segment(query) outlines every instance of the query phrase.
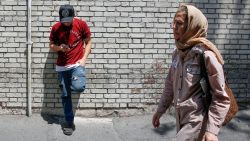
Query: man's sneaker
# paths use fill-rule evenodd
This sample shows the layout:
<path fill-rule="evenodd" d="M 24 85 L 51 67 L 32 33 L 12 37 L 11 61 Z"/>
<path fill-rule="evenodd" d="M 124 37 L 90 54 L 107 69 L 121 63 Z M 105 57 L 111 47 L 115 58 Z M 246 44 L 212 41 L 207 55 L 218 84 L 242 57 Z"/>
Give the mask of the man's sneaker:
<path fill-rule="evenodd" d="M 73 123 L 64 122 L 61 126 L 62 126 L 62 129 L 64 134 L 69 136 L 72 135 L 72 134 L 75 129 L 75 124 Z"/>

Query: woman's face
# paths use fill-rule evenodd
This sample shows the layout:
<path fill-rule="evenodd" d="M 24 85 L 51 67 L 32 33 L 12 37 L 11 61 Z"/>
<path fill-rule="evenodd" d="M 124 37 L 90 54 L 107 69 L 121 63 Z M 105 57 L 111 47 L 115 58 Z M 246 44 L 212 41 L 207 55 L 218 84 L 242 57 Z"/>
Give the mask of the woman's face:
<path fill-rule="evenodd" d="M 177 40 L 181 39 L 181 38 L 185 32 L 187 27 L 187 16 L 185 12 L 180 12 L 176 13 L 176 14 L 172 24 L 173 31 L 175 40 Z"/>

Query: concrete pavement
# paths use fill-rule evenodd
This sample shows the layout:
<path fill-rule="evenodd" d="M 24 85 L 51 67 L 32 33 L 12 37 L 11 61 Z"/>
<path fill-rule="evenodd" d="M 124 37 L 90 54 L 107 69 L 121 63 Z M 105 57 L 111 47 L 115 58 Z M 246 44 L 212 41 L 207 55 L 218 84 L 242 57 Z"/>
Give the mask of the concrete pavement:
<path fill-rule="evenodd" d="M 63 120 L 63 118 L 59 116 L 48 116 L 50 123 L 44 120 L 44 118 L 40 114 L 36 114 L 30 117 L 18 115 L 0 115 L 0 141 L 167 141 L 174 137 L 176 128 L 175 127 L 175 120 L 174 116 L 170 114 L 166 114 L 162 117 L 161 122 L 160 128 L 156 129 L 152 128 L 151 122 L 152 114 L 141 115 L 137 116 L 123 117 L 94 118 L 76 117 L 75 122 L 76 126 L 76 130 L 72 136 L 65 136 L 62 132 L 60 124 Z M 220 133 L 219 137 L 220 141 L 250 141 L 250 106 L 241 106 L 240 110 L 235 119 L 232 120 L 227 126 L 223 127 Z"/>

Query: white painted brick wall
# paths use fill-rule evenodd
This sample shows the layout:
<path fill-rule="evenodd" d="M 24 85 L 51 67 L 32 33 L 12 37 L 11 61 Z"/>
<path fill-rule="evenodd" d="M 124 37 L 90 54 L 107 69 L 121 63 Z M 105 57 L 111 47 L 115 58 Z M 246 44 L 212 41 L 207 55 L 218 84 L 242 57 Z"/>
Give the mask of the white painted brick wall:
<path fill-rule="evenodd" d="M 75 0 L 67 1 L 33 0 L 32 5 L 32 39 L 33 43 L 32 54 L 32 101 L 34 109 L 38 109 L 57 108 L 61 109 L 60 91 L 57 82 L 57 75 L 54 70 L 55 65 L 56 54 L 48 51 L 50 27 L 59 19 L 58 12 L 60 5 L 65 4 L 72 4 L 75 8 L 77 16 L 87 22 L 92 32 L 93 44 L 93 49 L 86 66 L 87 70 L 87 87 L 85 93 L 80 95 L 74 93 L 73 100 L 80 110 L 85 109 L 109 109 L 142 108 L 147 109 L 149 104 L 155 106 L 159 99 L 162 91 L 164 80 L 171 62 L 171 54 L 174 48 L 174 43 L 171 26 L 171 23 L 175 12 L 180 3 L 191 3 L 201 9 L 207 17 L 209 22 L 209 29 L 208 38 L 212 40 L 221 51 L 225 59 L 225 70 L 228 74 L 229 82 L 239 101 L 250 101 L 250 77 L 249 73 L 250 69 L 250 3 L 248 0 L 243 0 L 237 3 L 232 0 L 222 0 L 218 1 L 208 0 L 182 0 L 178 1 L 174 0 L 119 0 L 115 1 L 107 0 L 98 0 L 94 1 L 90 0 L 80 1 Z M 26 108 L 27 104 L 27 69 L 27 47 L 26 43 L 27 17 L 27 4 L 26 0 L 0 0 L 0 61 L 0 107 L 8 109 L 21 109 Z"/>

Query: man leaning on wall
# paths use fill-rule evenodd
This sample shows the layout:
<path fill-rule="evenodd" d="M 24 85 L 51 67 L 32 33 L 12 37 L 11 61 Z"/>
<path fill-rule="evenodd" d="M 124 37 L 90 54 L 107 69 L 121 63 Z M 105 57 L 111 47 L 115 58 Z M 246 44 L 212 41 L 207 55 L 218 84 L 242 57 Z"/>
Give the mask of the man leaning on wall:
<path fill-rule="evenodd" d="M 85 89 L 86 80 L 85 75 L 85 66 L 87 58 L 91 51 L 92 44 L 91 39 L 91 33 L 89 28 L 85 21 L 75 18 L 75 14 L 73 6 L 69 5 L 61 5 L 59 11 L 60 21 L 54 24 L 51 30 L 50 37 L 49 36 L 50 42 L 49 46 L 52 51 L 57 52 L 58 56 L 56 64 L 56 71 L 58 74 L 59 84 L 62 94 L 61 96 L 65 119 L 65 121 L 62 125 L 62 130 L 65 135 L 71 135 L 75 129 L 74 118 L 74 114 L 72 104 L 71 93 L 72 91 L 79 92 L 83 92 Z"/>

